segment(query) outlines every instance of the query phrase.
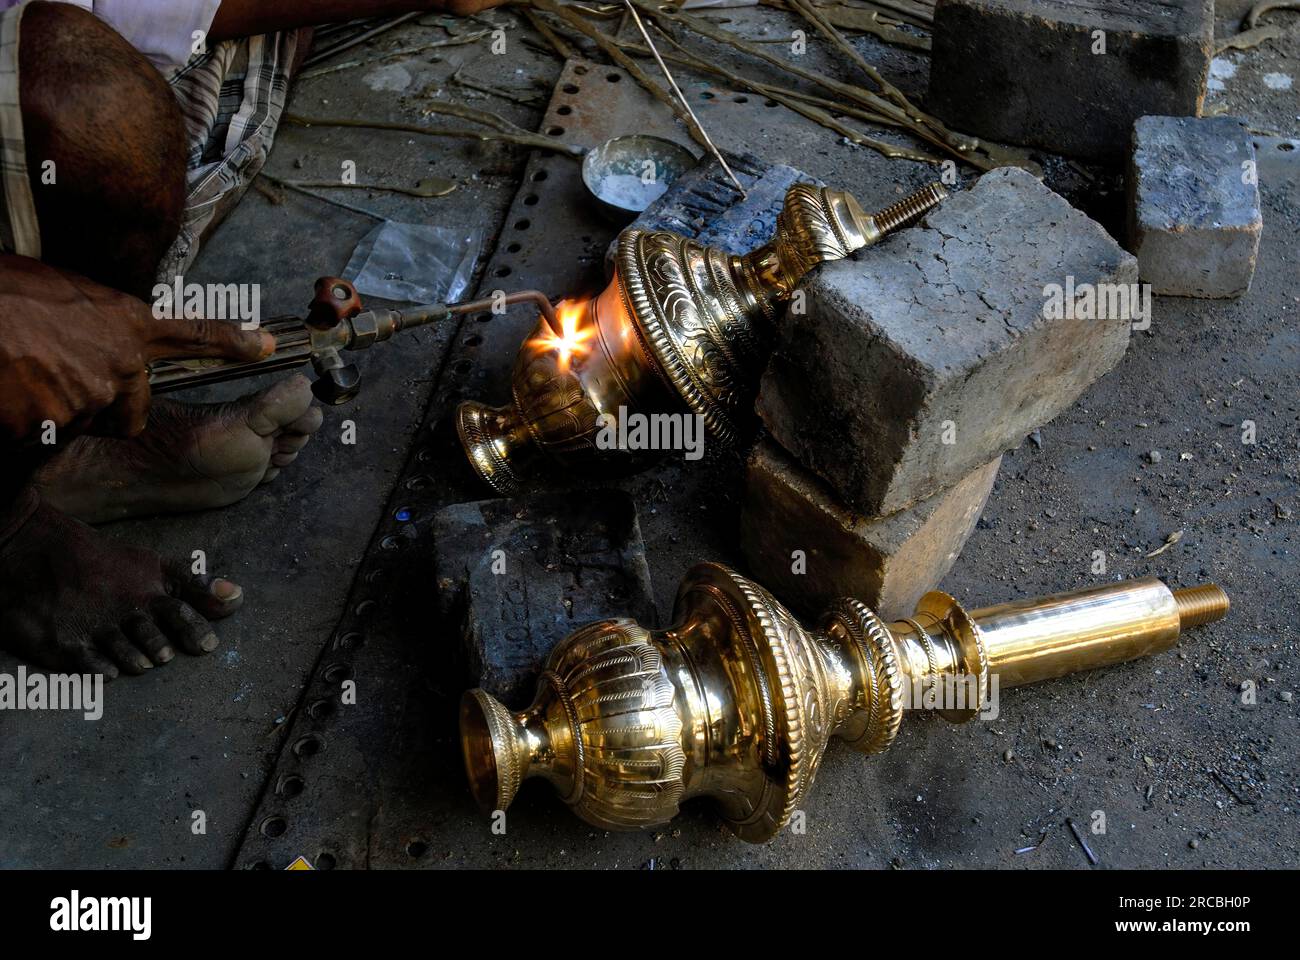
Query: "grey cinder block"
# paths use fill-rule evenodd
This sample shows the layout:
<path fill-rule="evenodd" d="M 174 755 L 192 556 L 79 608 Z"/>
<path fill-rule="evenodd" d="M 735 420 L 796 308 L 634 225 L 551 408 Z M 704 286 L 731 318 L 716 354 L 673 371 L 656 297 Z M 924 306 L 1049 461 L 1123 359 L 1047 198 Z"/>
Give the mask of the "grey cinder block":
<path fill-rule="evenodd" d="M 1125 155 L 1133 122 L 1143 115 L 1198 115 L 1203 102 L 1213 50 L 1213 0 L 939 0 L 934 16 L 928 107 L 957 130 L 998 141 L 1036 146 L 1067 155 L 1120 161 Z M 1100 30 L 1105 52 L 1096 54 Z"/>
<path fill-rule="evenodd" d="M 1117 363 L 1127 347 L 1134 313 L 1141 311 L 1136 262 L 1096 223 L 1024 171 L 1004 167 L 982 176 L 970 190 L 951 196 L 921 223 L 847 259 L 822 265 L 805 279 L 806 311 L 789 310 L 778 326 L 774 352 L 761 382 L 757 411 L 775 440 L 808 469 L 820 476 L 848 507 L 871 516 L 900 510 L 952 485 L 1008 449 L 1070 405 L 1084 389 Z M 1074 294 L 1079 308 L 1061 311 L 1068 291 Z"/>
<path fill-rule="evenodd" d="M 1229 117 L 1199 118 L 1152 116 L 1139 118 L 1134 127 L 1132 156 L 1128 176 L 1130 249 L 1138 256 L 1140 277 L 1159 294 L 1193 297 L 1235 297 L 1247 292 L 1252 279 L 1263 225 L 1257 178 L 1255 146 L 1243 121 Z"/>

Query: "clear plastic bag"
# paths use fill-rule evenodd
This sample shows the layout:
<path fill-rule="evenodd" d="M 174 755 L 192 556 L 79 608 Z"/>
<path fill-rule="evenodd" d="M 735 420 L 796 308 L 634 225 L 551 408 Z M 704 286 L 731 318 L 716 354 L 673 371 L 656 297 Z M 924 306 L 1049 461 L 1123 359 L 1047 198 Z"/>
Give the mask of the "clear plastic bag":
<path fill-rule="evenodd" d="M 351 281 L 359 293 L 392 301 L 416 303 L 441 302 L 453 303 L 462 298 L 469 287 L 481 249 L 483 237 L 480 227 L 452 228 L 385 221 L 376 227 L 357 244 L 342 276 Z"/>

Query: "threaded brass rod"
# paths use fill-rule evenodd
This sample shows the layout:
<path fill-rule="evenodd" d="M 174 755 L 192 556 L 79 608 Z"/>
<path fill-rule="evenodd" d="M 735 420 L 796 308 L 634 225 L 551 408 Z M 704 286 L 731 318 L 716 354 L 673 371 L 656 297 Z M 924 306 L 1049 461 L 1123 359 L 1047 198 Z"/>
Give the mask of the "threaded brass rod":
<path fill-rule="evenodd" d="M 948 196 L 947 192 L 938 182 L 934 182 L 876 213 L 871 215 L 879 231 L 884 234 L 914 223 Z"/>
<path fill-rule="evenodd" d="M 1216 621 L 1226 616 L 1230 608 L 1230 601 L 1225 591 L 1213 582 L 1174 590 L 1173 595 L 1176 601 L 1182 629 Z"/>

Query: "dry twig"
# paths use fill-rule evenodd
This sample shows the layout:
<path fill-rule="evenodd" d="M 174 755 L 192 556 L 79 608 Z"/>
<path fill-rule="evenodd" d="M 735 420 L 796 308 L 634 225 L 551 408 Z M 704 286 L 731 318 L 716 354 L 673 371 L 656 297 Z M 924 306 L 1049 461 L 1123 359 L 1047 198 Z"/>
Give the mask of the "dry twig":
<path fill-rule="evenodd" d="M 584 152 L 581 147 L 564 143 L 559 139 L 527 131 L 496 115 L 457 104 L 439 103 L 426 104 L 425 113 L 446 114 L 479 123 L 491 128 L 491 132 L 458 128 L 444 128 L 424 127 L 411 124 L 332 117 L 306 117 L 294 114 L 284 115 L 286 121 L 304 126 L 330 126 L 380 129 L 426 135 L 475 139 L 483 141 L 497 140 L 537 149 L 546 150 L 580 158 Z"/>

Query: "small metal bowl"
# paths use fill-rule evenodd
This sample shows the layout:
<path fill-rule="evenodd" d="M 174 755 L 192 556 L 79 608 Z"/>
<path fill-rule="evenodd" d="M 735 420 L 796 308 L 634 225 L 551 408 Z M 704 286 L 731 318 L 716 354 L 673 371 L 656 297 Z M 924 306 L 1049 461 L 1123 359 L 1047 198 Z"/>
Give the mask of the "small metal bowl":
<path fill-rule="evenodd" d="M 697 163 L 697 158 L 687 149 L 669 140 L 648 135 L 628 135 L 614 138 L 589 151 L 583 160 L 582 173 L 584 184 L 603 210 L 617 220 L 625 222 L 632 219 L 666 191 L 679 176 Z"/>

